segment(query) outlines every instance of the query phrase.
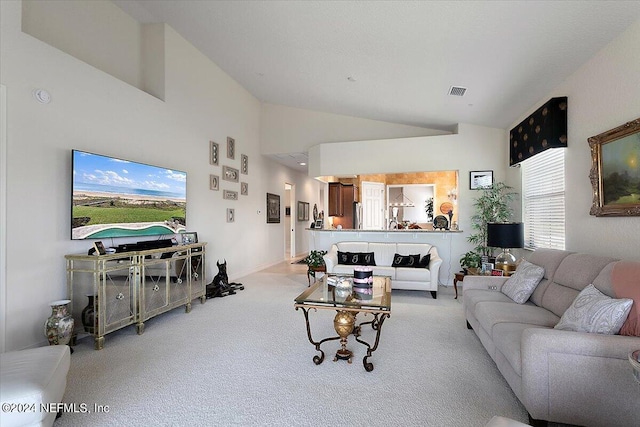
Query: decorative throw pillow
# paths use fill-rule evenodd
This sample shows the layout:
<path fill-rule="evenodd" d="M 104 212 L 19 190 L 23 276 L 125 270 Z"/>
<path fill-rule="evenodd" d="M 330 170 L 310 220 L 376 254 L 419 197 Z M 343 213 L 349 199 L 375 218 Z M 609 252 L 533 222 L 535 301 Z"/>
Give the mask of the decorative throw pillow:
<path fill-rule="evenodd" d="M 338 264 L 351 265 L 369 265 L 374 266 L 376 265 L 374 256 L 373 252 L 364 253 L 358 252 L 344 252 L 338 251 Z"/>
<path fill-rule="evenodd" d="M 590 284 L 581 291 L 570 306 L 561 317 L 560 321 L 555 327 L 555 329 L 605 334 L 617 334 L 625 321 L 633 304 L 633 300 L 629 299 L 614 299 L 602 293 L 594 285 Z"/>
<path fill-rule="evenodd" d="M 419 264 L 415 267 L 420 268 L 428 268 L 429 266 L 431 255 L 432 254 L 427 254 L 421 258 Z"/>
<path fill-rule="evenodd" d="M 420 259 L 420 254 L 413 255 L 409 255 L 405 256 L 404 255 L 400 255 L 396 253 L 393 258 L 392 267 L 415 267 L 419 265 Z"/>
<path fill-rule="evenodd" d="M 518 266 L 515 272 L 503 285 L 502 292 L 518 304 L 522 304 L 526 302 L 544 276 L 544 268 L 523 260 Z"/>
<path fill-rule="evenodd" d="M 620 335 L 635 336 L 640 337 L 640 262 L 628 261 L 623 260 L 616 263 L 613 268 L 611 275 L 611 282 L 613 291 L 616 298 L 630 298 L 634 301 L 629 314 L 619 332 Z"/>

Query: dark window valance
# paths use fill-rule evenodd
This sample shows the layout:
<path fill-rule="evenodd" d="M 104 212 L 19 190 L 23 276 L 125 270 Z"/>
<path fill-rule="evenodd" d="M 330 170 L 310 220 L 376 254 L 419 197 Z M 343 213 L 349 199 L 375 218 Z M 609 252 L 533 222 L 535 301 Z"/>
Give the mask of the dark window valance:
<path fill-rule="evenodd" d="M 551 99 L 510 131 L 510 167 L 549 148 L 567 147 L 567 97 L 558 97 Z"/>

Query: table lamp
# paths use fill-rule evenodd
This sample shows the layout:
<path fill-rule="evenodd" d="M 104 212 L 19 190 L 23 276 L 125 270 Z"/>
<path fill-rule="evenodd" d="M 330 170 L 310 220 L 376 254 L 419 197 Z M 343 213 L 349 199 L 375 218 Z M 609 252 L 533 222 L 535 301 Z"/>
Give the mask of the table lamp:
<path fill-rule="evenodd" d="M 516 257 L 510 253 L 510 248 L 522 248 L 524 245 L 524 223 L 487 223 L 487 247 L 503 248 L 503 252 L 495 258 L 495 268 L 503 270 L 505 275 L 511 274 L 516 268 Z"/>

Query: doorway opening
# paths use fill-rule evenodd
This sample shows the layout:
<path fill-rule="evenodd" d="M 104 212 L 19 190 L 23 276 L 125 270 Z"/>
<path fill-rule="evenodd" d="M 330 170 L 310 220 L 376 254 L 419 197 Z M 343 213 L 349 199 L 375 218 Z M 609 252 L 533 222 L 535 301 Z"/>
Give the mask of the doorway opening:
<path fill-rule="evenodd" d="M 284 259 L 288 261 L 295 257 L 296 252 L 295 243 L 295 225 L 296 223 L 294 215 L 295 209 L 295 184 L 285 183 L 285 193 L 284 197 L 285 205 L 284 230 Z"/>

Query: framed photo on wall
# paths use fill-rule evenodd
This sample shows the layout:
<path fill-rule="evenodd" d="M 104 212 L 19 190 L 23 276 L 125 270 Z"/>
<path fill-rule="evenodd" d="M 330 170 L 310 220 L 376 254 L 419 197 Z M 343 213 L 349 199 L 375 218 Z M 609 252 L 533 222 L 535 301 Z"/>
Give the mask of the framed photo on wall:
<path fill-rule="evenodd" d="M 231 159 L 235 159 L 235 139 L 230 137 L 227 137 L 227 158 Z"/>
<path fill-rule="evenodd" d="M 219 189 L 219 176 L 211 174 L 210 175 L 210 189 L 216 191 L 220 190 Z"/>
<path fill-rule="evenodd" d="M 225 165 L 223 168 L 222 175 L 222 179 L 233 182 L 239 182 L 239 170 Z"/>
<path fill-rule="evenodd" d="M 216 166 L 218 166 L 219 162 L 219 144 L 213 141 L 210 141 L 210 164 Z"/>
<path fill-rule="evenodd" d="M 494 182 L 493 177 L 493 173 L 492 169 L 487 171 L 470 171 L 470 189 L 474 190 L 492 187 Z"/>
<path fill-rule="evenodd" d="M 595 216 L 640 216 L 640 197 L 638 189 L 638 164 L 640 157 L 640 118 L 587 139 L 591 150 L 592 165 L 589 176 L 592 185 L 593 193 L 592 206 L 589 213 Z"/>
<path fill-rule="evenodd" d="M 280 196 L 272 193 L 267 193 L 266 196 L 267 223 L 280 223 Z"/>
<path fill-rule="evenodd" d="M 309 217 L 309 204 L 310 203 L 298 201 L 297 214 L 297 220 L 300 221 L 308 221 Z"/>
<path fill-rule="evenodd" d="M 242 174 L 247 175 L 248 175 L 248 156 L 244 154 L 241 154 L 241 167 L 240 169 Z"/>

